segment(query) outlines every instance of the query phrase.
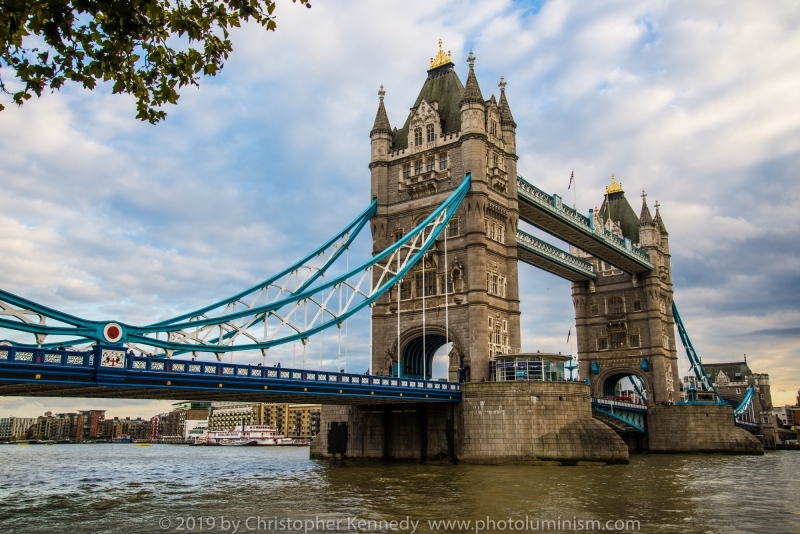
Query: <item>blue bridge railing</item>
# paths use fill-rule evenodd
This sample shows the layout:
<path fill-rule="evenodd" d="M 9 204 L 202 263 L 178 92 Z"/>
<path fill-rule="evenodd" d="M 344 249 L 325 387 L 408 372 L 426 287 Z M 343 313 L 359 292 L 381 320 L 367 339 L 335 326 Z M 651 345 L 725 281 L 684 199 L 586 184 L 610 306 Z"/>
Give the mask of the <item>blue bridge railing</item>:
<path fill-rule="evenodd" d="M 4 346 L 0 348 L 0 372 L 17 370 L 33 371 L 38 373 L 25 382 L 50 381 L 69 384 L 70 378 L 89 373 L 96 374 L 99 381 L 116 381 L 132 387 L 145 383 L 152 384 L 152 378 L 159 378 L 158 387 L 170 386 L 181 387 L 189 381 L 202 387 L 214 388 L 227 387 L 251 390 L 256 389 L 290 391 L 321 394 L 335 394 L 401 397 L 405 399 L 460 400 L 460 385 L 452 382 L 285 368 L 276 366 L 244 365 L 228 363 L 133 356 L 123 346 L 98 346 L 88 351 L 74 351 Z M 20 381 L 3 373 L 0 384 Z"/>

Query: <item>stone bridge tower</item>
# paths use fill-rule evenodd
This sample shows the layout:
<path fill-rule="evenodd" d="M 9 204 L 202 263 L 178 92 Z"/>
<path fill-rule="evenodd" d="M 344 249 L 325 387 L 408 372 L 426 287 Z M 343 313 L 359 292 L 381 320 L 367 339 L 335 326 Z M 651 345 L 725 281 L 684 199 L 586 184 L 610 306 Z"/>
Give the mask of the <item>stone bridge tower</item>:
<path fill-rule="evenodd" d="M 474 58 L 470 52 L 466 86 L 459 80 L 449 54 L 442 51 L 440 40 L 438 54 L 431 61 L 426 80 L 401 129 L 391 128 L 385 108 L 383 86 L 379 92 L 380 101 L 371 137 L 371 191 L 379 206 L 371 224 L 375 253 L 380 252 L 430 214 L 460 184 L 467 172 L 472 174 L 471 188 L 447 229 L 447 265 L 444 256 L 444 233 L 423 261 L 419 262 L 398 286 L 380 298 L 372 309 L 373 373 L 413 377 L 430 376 L 434 352 L 447 343 L 445 304 L 447 298 L 449 315 L 449 336 L 452 343 L 448 370 L 449 380 L 479 381 L 489 374 L 489 357 L 495 353 L 507 353 L 520 348 L 520 321 L 516 247 L 517 209 L 515 124 L 505 94 L 505 83 L 501 77 L 499 102 L 494 95 L 484 101 L 474 70 Z M 423 352 L 422 291 L 425 295 L 425 339 Z M 400 335 L 398 340 L 397 313 L 400 317 Z"/>
<path fill-rule="evenodd" d="M 590 379 L 592 396 L 612 395 L 618 382 L 625 377 L 638 376 L 645 384 L 648 403 L 660 403 L 677 400 L 680 396 L 680 381 L 677 364 L 677 352 L 672 305 L 673 294 L 668 236 L 657 202 L 655 219 L 651 214 L 644 191 L 640 217 L 636 216 L 626 198 L 621 184 L 616 182 L 612 174 L 611 185 L 606 188 L 606 196 L 600 210 L 596 208 L 590 212 L 596 223 L 616 234 L 627 238 L 648 252 L 655 269 L 649 273 L 631 275 L 573 248 L 572 252 L 593 263 L 598 277 L 595 282 L 575 282 L 572 289 L 576 318 L 581 377 Z"/>

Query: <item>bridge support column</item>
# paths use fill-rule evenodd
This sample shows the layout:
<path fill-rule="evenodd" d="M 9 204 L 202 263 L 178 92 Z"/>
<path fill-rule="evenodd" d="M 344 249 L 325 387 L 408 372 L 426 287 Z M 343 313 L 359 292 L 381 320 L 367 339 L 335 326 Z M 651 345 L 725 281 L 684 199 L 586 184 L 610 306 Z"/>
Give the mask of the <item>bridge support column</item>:
<path fill-rule="evenodd" d="M 311 446 L 311 457 L 320 459 L 432 461 L 454 460 L 454 450 L 453 437 L 455 433 L 458 405 L 438 403 L 408 403 L 352 406 L 335 406 L 323 405 L 320 424 L 321 431 L 314 439 Z M 341 438 L 341 432 L 346 432 L 346 439 Z"/>
<path fill-rule="evenodd" d="M 577 464 L 585 462 L 628 463 L 628 446 L 610 427 L 592 418 L 589 385 L 576 382 L 552 382 L 516 381 L 512 382 L 491 382 L 463 384 L 462 389 L 462 424 L 458 442 L 458 461 L 467 463 L 490 464 L 556 462 L 564 464 Z"/>
<path fill-rule="evenodd" d="M 760 441 L 744 429 L 735 427 L 732 406 L 722 405 L 651 405 L 647 411 L 649 452 L 660 453 L 694 453 L 763 454 L 763 448 Z"/>

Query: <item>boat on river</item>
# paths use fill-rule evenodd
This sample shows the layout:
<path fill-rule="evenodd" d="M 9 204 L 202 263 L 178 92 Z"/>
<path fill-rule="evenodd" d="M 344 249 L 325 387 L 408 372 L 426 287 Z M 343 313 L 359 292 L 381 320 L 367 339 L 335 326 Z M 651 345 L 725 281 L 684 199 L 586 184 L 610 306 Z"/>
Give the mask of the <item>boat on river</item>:
<path fill-rule="evenodd" d="M 268 425 L 244 425 L 238 425 L 231 430 L 215 431 L 208 431 L 196 441 L 197 445 L 242 446 L 270 446 L 293 445 L 303 445 L 308 443 L 302 443 L 292 438 L 287 438 Z"/>

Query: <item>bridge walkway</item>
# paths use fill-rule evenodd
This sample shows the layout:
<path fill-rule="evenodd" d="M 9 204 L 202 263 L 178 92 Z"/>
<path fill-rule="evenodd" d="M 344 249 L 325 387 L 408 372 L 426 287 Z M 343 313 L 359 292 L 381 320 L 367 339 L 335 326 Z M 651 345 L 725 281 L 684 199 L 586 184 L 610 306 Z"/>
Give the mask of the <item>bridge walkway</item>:
<path fill-rule="evenodd" d="M 654 269 L 647 252 L 634 246 L 628 238 L 622 238 L 595 224 L 594 218 L 585 216 L 563 204 L 562 199 L 557 195 L 549 195 L 518 176 L 517 181 L 520 218 L 525 221 L 559 238 L 600 259 L 629 273 L 636 274 L 650 271 Z"/>

